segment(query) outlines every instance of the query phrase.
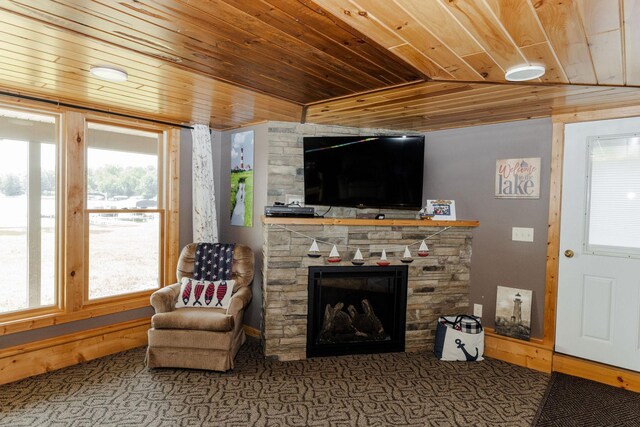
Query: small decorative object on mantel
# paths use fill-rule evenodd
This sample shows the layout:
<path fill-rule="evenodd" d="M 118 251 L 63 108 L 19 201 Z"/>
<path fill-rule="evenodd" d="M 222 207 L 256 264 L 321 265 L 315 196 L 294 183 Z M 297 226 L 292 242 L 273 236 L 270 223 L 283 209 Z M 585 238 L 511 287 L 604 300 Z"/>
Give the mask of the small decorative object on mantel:
<path fill-rule="evenodd" d="M 429 249 L 425 241 L 423 240 L 420 245 L 418 252 L 418 255 L 421 257 L 425 257 L 429 255 Z"/>
<path fill-rule="evenodd" d="M 431 214 L 434 220 L 447 221 L 456 221 L 455 200 L 445 200 L 439 199 L 437 200 L 427 200 L 427 204 L 424 209 L 426 214 Z"/>
<path fill-rule="evenodd" d="M 333 263 L 340 262 L 341 260 L 341 258 L 337 250 L 337 249 L 336 245 L 333 245 L 332 249 L 328 258 L 327 257 L 327 261 Z"/>
<path fill-rule="evenodd" d="M 319 248 L 315 239 L 314 239 L 310 248 L 307 254 L 309 257 L 314 258 L 319 258 L 321 255 Z"/>
<path fill-rule="evenodd" d="M 386 266 L 390 265 L 390 263 L 387 258 L 385 249 L 383 249 L 382 252 L 380 259 L 377 261 L 377 265 L 382 266 Z"/>
<path fill-rule="evenodd" d="M 497 288 L 496 310 L 495 325 L 495 332 L 499 334 L 528 341 L 530 338 L 532 291 L 507 287 L 499 286 Z"/>
<path fill-rule="evenodd" d="M 363 258 L 362 254 L 359 248 L 358 248 L 351 262 L 352 262 L 353 265 L 360 266 L 364 264 L 365 262 Z"/>
<path fill-rule="evenodd" d="M 408 246 L 405 246 L 405 250 L 402 259 L 401 257 L 401 262 L 407 264 L 413 262 L 413 259 L 409 250 Z"/>

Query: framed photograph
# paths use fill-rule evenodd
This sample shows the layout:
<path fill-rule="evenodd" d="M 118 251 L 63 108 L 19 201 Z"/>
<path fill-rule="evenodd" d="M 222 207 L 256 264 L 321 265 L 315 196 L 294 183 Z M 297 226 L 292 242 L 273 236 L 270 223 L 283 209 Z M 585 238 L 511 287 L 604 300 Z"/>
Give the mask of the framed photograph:
<path fill-rule="evenodd" d="M 519 158 L 517 159 L 501 159 L 496 161 L 495 188 L 495 198 L 537 199 L 540 197 L 540 172 L 541 158 Z"/>
<path fill-rule="evenodd" d="M 427 215 L 432 215 L 433 220 L 447 220 L 456 221 L 455 201 L 451 200 L 427 200 L 427 204 L 424 211 Z"/>
<path fill-rule="evenodd" d="M 496 305 L 495 332 L 499 334 L 523 340 L 529 341 L 531 329 L 531 317 L 532 291 L 529 290 L 498 286 L 497 291 Z"/>
<path fill-rule="evenodd" d="M 253 175 L 254 131 L 246 131 L 231 134 L 231 175 L 230 184 L 231 188 L 230 197 L 230 225 L 251 227 L 253 224 Z"/>

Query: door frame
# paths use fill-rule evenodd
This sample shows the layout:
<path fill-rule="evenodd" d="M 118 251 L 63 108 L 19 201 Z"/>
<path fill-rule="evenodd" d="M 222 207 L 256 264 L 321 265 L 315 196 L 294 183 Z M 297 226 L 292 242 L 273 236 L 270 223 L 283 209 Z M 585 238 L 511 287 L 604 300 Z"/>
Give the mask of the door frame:
<path fill-rule="evenodd" d="M 563 161 L 564 157 L 564 142 L 565 125 L 573 123 L 633 117 L 640 117 L 640 106 L 634 106 L 552 115 L 552 143 L 550 179 L 550 193 L 548 223 L 548 233 L 545 288 L 543 335 L 542 344 L 546 347 L 554 349 L 555 341 L 560 242 Z M 551 370 L 582 377 L 635 391 L 640 393 L 640 373 L 610 366 L 570 356 L 558 354 L 553 353 Z"/>

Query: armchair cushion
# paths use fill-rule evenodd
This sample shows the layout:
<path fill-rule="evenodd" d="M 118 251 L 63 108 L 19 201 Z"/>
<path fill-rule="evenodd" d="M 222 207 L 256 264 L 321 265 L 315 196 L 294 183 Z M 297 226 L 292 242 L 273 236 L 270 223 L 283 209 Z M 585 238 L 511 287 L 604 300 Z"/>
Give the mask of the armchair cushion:
<path fill-rule="evenodd" d="M 234 316 L 226 314 L 226 310 L 219 309 L 210 309 L 206 310 L 199 308 L 183 308 L 175 311 L 155 314 L 152 318 L 152 327 L 155 329 L 169 329 L 196 330 L 218 332 L 229 332 L 235 327 Z"/>

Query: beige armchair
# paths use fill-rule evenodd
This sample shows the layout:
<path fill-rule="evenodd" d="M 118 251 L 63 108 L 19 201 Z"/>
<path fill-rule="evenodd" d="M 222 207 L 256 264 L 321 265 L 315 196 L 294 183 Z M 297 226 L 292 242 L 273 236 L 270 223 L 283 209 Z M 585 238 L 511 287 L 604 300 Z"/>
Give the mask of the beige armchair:
<path fill-rule="evenodd" d="M 235 282 L 234 292 L 227 309 L 217 308 L 174 308 L 180 292 L 180 283 L 174 284 L 157 291 L 151 295 L 151 303 L 156 313 L 151 320 L 151 328 L 148 332 L 148 345 L 146 361 L 148 368 L 169 367 L 226 371 L 233 368 L 235 355 L 246 339 L 243 327 L 243 314 L 252 297 L 250 286 L 254 275 L 254 255 L 252 249 L 245 245 L 235 244 L 233 256 L 232 277 Z M 191 243 L 182 250 L 177 267 L 177 277 L 179 282 L 184 277 L 193 277 L 196 243 Z"/>

